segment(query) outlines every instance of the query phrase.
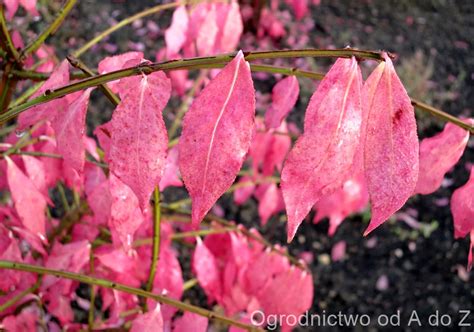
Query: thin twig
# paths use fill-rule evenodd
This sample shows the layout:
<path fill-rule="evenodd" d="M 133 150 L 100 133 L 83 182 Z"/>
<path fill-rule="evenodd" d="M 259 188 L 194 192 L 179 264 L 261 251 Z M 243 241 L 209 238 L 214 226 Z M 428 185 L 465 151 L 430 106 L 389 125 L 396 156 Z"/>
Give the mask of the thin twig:
<path fill-rule="evenodd" d="M 160 193 L 158 185 L 154 191 L 154 208 L 153 231 L 153 236 L 152 257 L 149 274 L 149 277 L 145 288 L 148 292 L 152 290 L 159 258 L 161 238 L 161 216 L 160 197 Z"/>
<path fill-rule="evenodd" d="M 177 7 L 181 5 L 184 5 L 188 2 L 182 1 L 184 2 L 172 2 L 167 4 L 163 4 L 152 7 L 127 18 L 113 25 L 95 37 L 80 48 L 73 52 L 72 55 L 77 58 L 78 58 L 88 50 L 109 35 L 125 26 L 130 24 L 137 20 L 150 15 L 158 13 L 161 11 Z"/>
<path fill-rule="evenodd" d="M 87 77 L 93 77 L 95 74 L 89 67 L 80 60 L 71 55 L 66 57 L 68 58 L 67 59 L 72 66 L 80 70 L 84 73 L 85 73 Z M 116 106 L 120 103 L 120 99 L 106 84 L 102 84 L 98 86 L 100 89 L 104 94 L 111 102 L 114 106 Z"/>
<path fill-rule="evenodd" d="M 29 54 L 30 54 L 37 50 L 46 40 L 50 35 L 54 34 L 63 22 L 78 0 L 68 0 L 61 9 L 53 22 L 33 41 L 22 51 L 20 57 L 22 61 L 27 58 Z"/>
<path fill-rule="evenodd" d="M 194 313 L 204 317 L 218 321 L 250 331 L 261 331 L 261 329 L 251 325 L 241 322 L 237 320 L 206 309 L 173 299 L 166 296 L 153 293 L 137 288 L 132 287 L 104 279 L 97 278 L 85 275 L 59 270 L 50 269 L 40 266 L 9 261 L 1 260 L 0 263 L 0 269 L 9 269 L 34 273 L 42 275 L 52 275 L 58 277 L 77 281 L 83 283 L 89 284 L 116 290 L 143 297 L 152 299 L 159 302 L 172 306 L 180 310 Z"/>
<path fill-rule="evenodd" d="M 18 52 L 13 43 L 10 32 L 9 32 L 6 20 L 4 13 L 4 5 L 0 3 L 0 44 L 5 51 L 8 55 L 14 62 L 19 63 L 20 56 Z"/>
<path fill-rule="evenodd" d="M 38 276 L 37 280 L 33 285 L 19 293 L 5 302 L 1 305 L 0 306 L 0 313 L 4 312 L 5 310 L 19 302 L 22 299 L 27 295 L 31 293 L 33 293 L 40 287 L 42 278 L 41 276 Z"/>

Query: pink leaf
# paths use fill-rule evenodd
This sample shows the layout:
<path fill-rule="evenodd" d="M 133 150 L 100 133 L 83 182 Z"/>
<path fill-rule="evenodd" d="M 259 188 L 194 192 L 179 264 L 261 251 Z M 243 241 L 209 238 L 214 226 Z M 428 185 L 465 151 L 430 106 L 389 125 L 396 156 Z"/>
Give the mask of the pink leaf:
<path fill-rule="evenodd" d="M 6 18 L 9 20 L 11 20 L 17 11 L 19 7 L 19 0 L 4 0 L 4 2 L 6 9 L 7 13 Z"/>
<path fill-rule="evenodd" d="M 30 179 L 36 187 L 44 196 L 48 203 L 48 204 L 53 205 L 48 195 L 48 189 L 46 179 L 46 172 L 43 164 L 41 160 L 37 158 L 23 154 L 22 158 L 25 168 L 27 174 Z"/>
<path fill-rule="evenodd" d="M 177 147 L 174 147 L 168 151 L 168 156 L 167 156 L 165 169 L 159 185 L 160 187 L 160 192 L 170 186 L 175 186 L 180 187 L 183 185 L 180 179 L 180 175 L 178 165 L 178 152 Z"/>
<path fill-rule="evenodd" d="M 109 225 L 111 229 L 114 244 L 123 246 L 126 251 L 130 250 L 133 239 L 133 236 L 135 232 L 142 223 L 144 218 L 141 210 L 139 206 L 139 202 L 137 197 L 129 187 L 112 174 L 111 173 L 109 180 L 112 203 L 111 210 L 111 216 L 109 221 Z"/>
<path fill-rule="evenodd" d="M 192 260 L 192 267 L 197 277 L 198 281 L 201 286 L 206 292 L 211 300 L 215 299 L 219 299 L 221 295 L 221 291 L 220 275 L 217 264 L 216 258 L 213 254 L 202 241 L 199 237 L 197 243 Z"/>
<path fill-rule="evenodd" d="M 328 232 L 330 236 L 334 235 L 337 229 L 344 219 L 352 213 L 359 212 L 367 206 L 369 199 L 364 175 L 360 174 L 351 178 L 344 183 L 343 186 L 330 195 L 322 197 L 315 205 L 317 212 L 314 218 L 314 223 L 317 223 L 325 217 L 329 217 L 330 226 Z"/>
<path fill-rule="evenodd" d="M 183 316 L 178 318 L 174 320 L 174 325 L 173 332 L 185 332 L 189 331 L 202 332 L 206 332 L 208 325 L 208 319 L 205 317 L 186 311 Z"/>
<path fill-rule="evenodd" d="M 157 305 L 153 311 L 150 311 L 144 314 L 140 314 L 138 317 L 133 320 L 130 332 L 163 332 L 163 318 L 160 309 L 160 305 Z"/>
<path fill-rule="evenodd" d="M 148 206 L 150 196 L 153 190 L 159 183 L 165 167 L 166 155 L 168 143 L 167 131 L 161 113 L 169 100 L 171 87 L 169 80 L 163 72 L 155 72 L 146 76 L 135 76 L 122 79 L 119 84 L 118 89 L 122 100 L 114 112 L 111 122 L 111 142 L 109 160 L 111 171 L 133 190 L 137 196 L 143 210 Z"/>
<path fill-rule="evenodd" d="M 272 184 L 260 185 L 256 192 L 256 195 L 259 201 L 258 211 L 261 221 L 261 225 L 266 225 L 270 217 L 280 211 L 284 210 L 284 204 L 281 192 L 275 183 L 270 183 Z"/>
<path fill-rule="evenodd" d="M 20 0 L 20 3 L 23 7 L 30 15 L 35 16 L 39 16 L 39 14 L 36 8 L 36 0 Z"/>
<path fill-rule="evenodd" d="M 85 158 L 84 140 L 85 136 L 86 116 L 89 99 L 92 89 L 88 89 L 78 95 L 76 99 L 70 103 L 69 107 L 65 110 L 59 111 L 52 122 L 52 126 L 55 132 L 57 143 L 58 152 L 63 156 L 65 164 L 73 169 L 81 176 L 84 168 Z"/>
<path fill-rule="evenodd" d="M 195 100 L 183 121 L 183 130 L 179 145 L 179 165 L 183 179 L 192 199 L 192 216 L 193 224 L 197 225 L 221 195 L 230 187 L 242 165 L 245 156 L 250 146 L 254 124 L 255 104 L 255 95 L 249 65 L 245 61 L 241 51 L 236 56 L 209 84 Z"/>
<path fill-rule="evenodd" d="M 470 177 L 467 183 L 455 190 L 451 198 L 451 212 L 453 217 L 454 227 L 454 234 L 455 238 L 462 238 L 471 233 L 471 244 L 472 242 L 472 233 L 474 230 L 474 167 L 472 167 Z"/>
<path fill-rule="evenodd" d="M 174 57 L 181 49 L 185 43 L 187 38 L 188 25 L 189 21 L 187 11 L 185 6 L 179 6 L 174 12 L 172 18 L 171 26 L 165 31 L 165 38 L 167 49 L 167 57 L 170 59 Z"/>
<path fill-rule="evenodd" d="M 288 217 L 288 241 L 292 240 L 300 223 L 306 216 L 317 201 L 340 187 L 349 175 L 358 146 L 358 141 L 362 117 L 360 94 L 362 80 L 359 67 L 355 58 L 345 59 L 340 58 L 335 63 L 311 98 L 305 117 L 305 132 L 299 139 L 288 156 L 282 171 L 281 184 Z"/>
<path fill-rule="evenodd" d="M 423 139 L 420 144 L 419 176 L 415 191 L 415 193 L 428 194 L 435 192 L 440 187 L 446 173 L 458 162 L 462 155 L 469 139 L 469 132 L 451 123 L 447 123 L 443 131 L 432 137 Z"/>
<path fill-rule="evenodd" d="M 235 190 L 233 195 L 235 204 L 239 205 L 243 204 L 251 197 L 255 190 L 255 184 L 253 179 L 249 176 L 243 176 L 236 184 L 241 186 Z"/>
<path fill-rule="evenodd" d="M 272 104 L 265 114 L 265 124 L 267 128 L 275 128 L 279 127 L 282 121 L 288 114 L 295 105 L 299 95 L 299 86 L 297 78 L 294 76 L 290 76 L 283 79 L 277 83 L 274 87 L 272 91 Z"/>
<path fill-rule="evenodd" d="M 346 252 L 346 242 L 344 241 L 339 241 L 332 247 L 331 254 L 332 261 L 335 262 L 344 259 Z"/>
<path fill-rule="evenodd" d="M 58 99 L 55 99 L 47 103 L 37 105 L 20 114 L 18 120 L 18 130 L 24 130 L 42 120 L 51 121 L 58 112 L 64 111 L 67 106 L 66 98 L 62 98 Z M 49 78 L 32 97 L 33 98 L 43 95 L 47 90 L 51 90 L 68 84 L 69 80 L 69 64 L 67 60 L 64 60 L 59 67 L 54 70 Z"/>
<path fill-rule="evenodd" d="M 419 147 L 414 110 L 410 100 L 394 69 L 393 65 L 389 57 L 385 54 L 385 61 L 380 63 L 364 84 L 363 100 L 364 104 L 364 111 L 367 117 L 366 133 L 362 140 L 364 144 L 364 161 L 367 184 L 371 202 L 372 219 L 364 234 L 368 234 L 380 225 L 401 208 L 413 193 L 417 182 L 419 169 Z"/>
<path fill-rule="evenodd" d="M 34 234 L 44 238 L 45 234 L 45 210 L 47 203 L 45 197 L 37 188 L 30 178 L 25 175 L 10 158 L 6 156 L 5 158 L 7 162 L 7 179 L 8 183 L 16 210 L 24 226 Z"/>

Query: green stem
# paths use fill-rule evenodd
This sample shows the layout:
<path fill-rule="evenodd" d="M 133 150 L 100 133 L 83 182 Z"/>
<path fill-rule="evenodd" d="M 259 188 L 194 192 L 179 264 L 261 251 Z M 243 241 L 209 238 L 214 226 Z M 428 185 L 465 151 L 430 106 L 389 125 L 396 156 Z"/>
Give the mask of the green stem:
<path fill-rule="evenodd" d="M 211 65 L 217 65 L 229 62 L 235 57 L 236 53 L 222 55 L 174 60 L 156 63 L 143 64 L 133 67 L 123 69 L 105 74 L 99 75 L 76 82 L 54 90 L 46 91 L 44 95 L 40 96 L 20 105 L 8 109 L 8 111 L 0 116 L 0 124 L 13 118 L 25 110 L 33 106 L 47 102 L 81 90 L 96 86 L 125 77 L 136 75 L 148 74 L 157 71 L 192 69 L 202 68 Z M 262 59 L 299 57 L 345 57 L 356 56 L 362 58 L 382 60 L 382 52 L 362 51 L 351 49 L 343 49 L 325 50 L 309 49 L 307 50 L 285 50 L 244 52 L 246 60 L 250 61 Z M 293 69 L 288 69 L 293 74 Z"/>
<path fill-rule="evenodd" d="M 61 9 L 55 19 L 36 39 L 28 45 L 26 47 L 21 53 L 21 61 L 27 58 L 29 54 L 30 54 L 37 50 L 46 40 L 49 36 L 55 33 L 61 24 L 62 24 L 66 17 L 75 5 L 78 0 L 68 0 L 65 4 Z"/>
<path fill-rule="evenodd" d="M 149 276 L 146 287 L 147 292 L 152 290 L 159 258 L 161 238 L 161 216 L 160 197 L 160 193 L 158 185 L 154 191 L 154 214 L 153 233 L 153 237 L 152 258 L 150 267 Z"/>
<path fill-rule="evenodd" d="M 0 306 L 0 313 L 4 312 L 5 310 L 19 302 L 22 299 L 27 295 L 31 293 L 33 293 L 40 287 L 41 283 L 41 276 L 39 276 L 34 284 L 28 288 L 19 293 L 1 305 Z"/>
<path fill-rule="evenodd" d="M 183 292 L 184 292 L 192 288 L 198 284 L 198 280 L 195 278 L 188 280 L 183 284 Z"/>
<path fill-rule="evenodd" d="M 94 322 L 95 302 L 95 300 L 96 290 L 94 285 L 91 285 L 90 304 L 88 315 L 88 325 L 89 331 L 93 331 Z M 91 276 L 93 276 L 95 272 L 94 259 L 94 253 L 92 249 L 92 247 L 90 251 L 89 264 L 89 268 Z"/>
<path fill-rule="evenodd" d="M 9 60 L 12 60 L 17 63 L 19 62 L 20 56 L 18 52 L 13 43 L 10 32 L 9 32 L 6 20 L 4 13 L 4 5 L 0 3 L 0 45 L 3 46 L 6 52 L 11 59 Z"/>
<path fill-rule="evenodd" d="M 413 106 L 423 111 L 427 112 L 448 122 L 450 122 L 468 131 L 472 134 L 474 134 L 474 126 L 471 125 L 452 115 L 435 108 L 427 104 L 422 102 L 415 99 L 411 99 L 411 102 Z"/>
<path fill-rule="evenodd" d="M 208 318 L 251 331 L 261 331 L 257 327 L 250 325 L 212 311 L 183 302 L 161 295 L 153 293 L 137 288 L 135 288 L 108 280 L 60 270 L 55 270 L 33 265 L 16 262 L 0 260 L 0 268 L 5 269 L 9 269 L 34 273 L 42 275 L 52 275 L 61 278 L 73 280 L 91 285 L 94 285 L 128 293 L 138 296 L 152 299 L 159 302 L 172 306 L 183 311 L 188 311 Z"/>
<path fill-rule="evenodd" d="M 155 14 L 161 11 L 168 9 L 177 7 L 181 5 L 184 5 L 188 2 L 182 1 L 184 2 L 173 2 L 171 3 L 158 5 L 145 10 L 127 18 L 115 24 L 109 28 L 102 32 L 77 50 L 72 53 L 74 57 L 78 58 L 92 47 L 109 35 L 125 26 L 130 24 L 137 20 L 150 15 Z"/>

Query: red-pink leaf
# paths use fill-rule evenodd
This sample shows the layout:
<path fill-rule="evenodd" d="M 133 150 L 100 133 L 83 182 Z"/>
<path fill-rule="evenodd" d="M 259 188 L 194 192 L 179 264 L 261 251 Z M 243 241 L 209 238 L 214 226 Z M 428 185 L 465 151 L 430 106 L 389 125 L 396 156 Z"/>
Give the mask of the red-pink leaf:
<path fill-rule="evenodd" d="M 364 163 L 368 189 L 370 197 L 372 217 L 371 221 L 365 232 L 365 236 L 379 226 L 403 206 L 408 199 L 414 192 L 418 177 L 419 167 L 419 147 L 414 110 L 408 95 L 396 73 L 390 58 L 386 54 L 385 61 L 380 63 L 364 84 L 363 99 L 367 121 L 365 136 L 361 138 L 364 145 Z"/>
<path fill-rule="evenodd" d="M 150 196 L 153 190 L 159 183 L 165 167 L 166 155 L 168 143 L 167 131 L 161 114 L 170 97 L 171 88 L 170 81 L 163 72 L 156 72 L 145 76 L 135 76 L 122 79 L 118 85 L 121 101 L 114 113 L 111 122 L 111 143 L 109 156 L 110 170 L 132 189 L 137 196 L 143 210 L 148 206 Z"/>
<path fill-rule="evenodd" d="M 167 57 L 170 59 L 177 55 L 185 43 L 187 38 L 188 26 L 189 20 L 186 8 L 185 6 L 179 6 L 174 12 L 172 18 L 171 26 L 165 31 L 165 40 L 167 48 Z"/>
<path fill-rule="evenodd" d="M 138 315 L 133 321 L 131 327 L 130 332 L 163 332 L 163 319 L 160 308 L 160 305 L 157 305 L 154 310 L 143 314 Z"/>
<path fill-rule="evenodd" d="M 419 176 L 415 191 L 415 193 L 428 194 L 435 192 L 440 187 L 446 173 L 458 162 L 462 155 L 469 139 L 469 132 L 451 123 L 447 123 L 443 131 L 432 137 L 423 139 L 420 144 Z"/>
<path fill-rule="evenodd" d="M 244 203 L 251 197 L 255 190 L 255 184 L 253 178 L 249 176 L 243 176 L 243 177 L 239 179 L 237 185 L 241 185 L 234 192 L 233 196 L 234 198 L 234 202 L 238 205 L 240 205 Z"/>
<path fill-rule="evenodd" d="M 255 105 L 255 94 L 249 66 L 245 61 L 242 52 L 239 52 L 235 58 L 216 76 L 194 101 L 190 109 L 184 118 L 182 135 L 179 144 L 179 165 L 183 179 L 192 199 L 192 218 L 194 226 L 199 223 L 221 195 L 232 185 L 249 149 L 254 125 Z"/>
<path fill-rule="evenodd" d="M 206 332 L 208 325 L 208 318 L 186 311 L 183 316 L 178 318 L 174 320 L 174 325 L 173 332 L 186 332 L 190 331 L 201 332 Z"/>
<path fill-rule="evenodd" d="M 43 194 L 39 191 L 35 185 L 17 166 L 9 157 L 5 157 L 7 164 L 7 179 L 8 183 L 16 210 L 24 226 L 34 234 L 38 235 L 44 238 L 45 234 L 45 210 L 47 203 Z"/>
<path fill-rule="evenodd" d="M 144 56 L 142 52 L 127 52 L 122 54 L 105 58 L 99 62 L 98 66 L 98 70 L 99 74 L 104 74 L 118 70 L 122 69 L 126 64 L 130 67 L 137 65 L 143 60 Z M 120 80 L 110 82 L 106 85 L 115 93 L 117 93 L 117 86 Z"/>
<path fill-rule="evenodd" d="M 460 238 L 464 237 L 468 234 L 470 234 L 470 241 L 471 241 L 468 258 L 468 271 L 472 268 L 474 236 L 474 167 L 472 167 L 470 177 L 467 183 L 463 186 L 454 191 L 451 200 L 451 211 L 453 216 L 454 228 L 454 234 L 455 238 Z"/>
<path fill-rule="evenodd" d="M 255 195 L 259 201 L 258 211 L 261 222 L 262 225 L 266 225 L 270 217 L 280 211 L 284 210 L 284 204 L 282 195 L 280 190 L 274 182 L 270 184 L 264 184 L 260 185 L 256 191 Z"/>
<path fill-rule="evenodd" d="M 49 205 L 53 206 L 53 202 L 50 199 L 48 195 L 47 178 L 45 168 L 42 161 L 40 159 L 27 155 L 23 155 L 22 158 L 25 168 L 27 174 L 30 179 L 36 187 L 44 196 L 46 200 Z"/>
<path fill-rule="evenodd" d="M 63 156 L 65 164 L 73 169 L 81 176 L 84 168 L 85 158 L 84 140 L 85 136 L 86 116 L 89 99 L 92 89 L 87 89 L 87 90 L 79 94 L 75 100 L 71 102 L 66 110 L 59 111 L 52 122 L 52 126 L 55 132 L 58 152 Z"/>
<path fill-rule="evenodd" d="M 30 126 L 31 126 L 42 120 L 51 121 L 58 112 L 62 112 L 67 106 L 67 102 L 66 98 L 61 98 L 59 99 L 55 99 L 49 102 L 35 106 L 20 114 L 18 120 L 18 130 L 23 130 Z M 68 84 L 69 80 L 69 64 L 67 60 L 64 60 L 59 67 L 54 70 L 49 78 L 32 97 L 37 97 L 43 95 L 47 90 L 51 90 Z"/>
<path fill-rule="evenodd" d="M 288 156 L 282 171 L 281 184 L 288 217 L 288 241 L 292 240 L 299 225 L 317 201 L 342 186 L 343 182 L 348 178 L 358 146 L 360 128 L 362 119 L 361 100 L 361 74 L 355 58 L 345 59 L 340 58 L 335 63 L 311 98 L 305 117 L 305 132 L 299 139 Z"/>
<path fill-rule="evenodd" d="M 282 121 L 288 114 L 295 105 L 299 95 L 299 86 L 297 78 L 294 76 L 290 76 L 283 79 L 277 83 L 274 87 L 272 91 L 272 104 L 265 114 L 265 124 L 267 128 L 275 128 L 279 127 Z"/>
<path fill-rule="evenodd" d="M 114 244 L 123 246 L 126 252 L 130 249 L 135 231 L 137 230 L 144 220 L 142 212 L 140 208 L 138 199 L 132 190 L 118 178 L 111 174 L 109 178 L 111 198 L 112 199 L 111 214 L 109 225 L 111 229 Z"/>

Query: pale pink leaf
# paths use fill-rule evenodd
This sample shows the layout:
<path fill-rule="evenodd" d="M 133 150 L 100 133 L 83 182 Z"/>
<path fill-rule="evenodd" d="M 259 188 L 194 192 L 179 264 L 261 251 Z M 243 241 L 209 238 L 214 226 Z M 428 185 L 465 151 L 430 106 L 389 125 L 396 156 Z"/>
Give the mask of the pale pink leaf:
<path fill-rule="evenodd" d="M 458 162 L 462 155 L 469 139 L 469 132 L 451 123 L 447 123 L 443 131 L 432 137 L 423 139 L 420 144 L 419 176 L 415 191 L 415 193 L 428 194 L 435 192 L 440 187 L 446 173 L 451 170 L 454 165 Z"/>
<path fill-rule="evenodd" d="M 6 0 L 2 1 L 4 2 L 6 9 L 7 14 L 6 17 L 9 20 L 11 20 L 17 11 L 19 7 L 19 0 Z"/>
<path fill-rule="evenodd" d="M 262 226 L 266 224 L 271 216 L 274 215 L 280 211 L 284 210 L 284 204 L 282 195 L 280 190 L 274 182 L 269 184 L 260 185 L 256 192 L 256 196 L 259 201 L 258 211 Z"/>
<path fill-rule="evenodd" d="M 196 38 L 196 47 L 199 55 L 202 56 L 210 55 L 213 53 L 215 40 L 218 32 L 217 19 L 217 14 L 216 10 L 215 5 L 210 5 L 207 12 L 204 20 L 199 28 L 199 31 Z"/>
<path fill-rule="evenodd" d="M 47 203 L 44 195 L 40 192 L 31 179 L 27 177 L 9 157 L 5 157 L 7 164 L 7 180 L 16 210 L 24 226 L 34 234 L 44 238 L 45 236 L 45 210 Z"/>
<path fill-rule="evenodd" d="M 208 318 L 186 311 L 182 316 L 174 320 L 174 325 L 173 332 L 186 332 L 190 331 L 199 332 L 206 332 L 208 325 Z"/>
<path fill-rule="evenodd" d="M 255 190 L 255 183 L 252 177 L 248 176 L 242 176 L 237 183 L 238 188 L 233 192 L 234 201 L 237 205 L 241 205 L 243 204 L 251 197 Z"/>
<path fill-rule="evenodd" d="M 341 260 L 344 259 L 346 252 L 346 242 L 342 240 L 342 241 L 337 242 L 332 248 L 331 251 L 331 258 L 333 262 L 336 262 Z"/>
<path fill-rule="evenodd" d="M 143 314 L 140 314 L 133 320 L 130 332 L 162 332 L 164 323 L 163 324 L 163 319 L 160 308 L 160 305 L 157 305 L 154 310 L 148 312 Z"/>
<path fill-rule="evenodd" d="M 84 136 L 85 138 L 86 122 L 85 124 L 87 110 L 91 89 L 88 89 L 81 93 L 75 100 L 71 102 L 66 110 L 59 111 L 52 122 L 52 126 L 55 132 L 58 152 L 63 156 L 64 162 L 67 166 L 73 168 L 81 177 L 84 167 L 85 159 Z"/>
<path fill-rule="evenodd" d="M 249 66 L 244 60 L 243 53 L 239 52 L 235 58 L 216 76 L 194 101 L 183 122 L 183 130 L 179 145 L 179 164 L 182 177 L 192 199 L 192 219 L 194 226 L 199 223 L 221 195 L 232 185 L 242 165 L 245 156 L 250 146 L 254 124 L 255 108 L 255 94 Z"/>
<path fill-rule="evenodd" d="M 67 102 L 66 98 L 59 98 L 46 103 L 34 106 L 19 115 L 17 130 L 24 130 L 42 120 L 45 121 L 51 121 L 59 111 L 60 112 L 64 111 L 67 106 Z M 69 64 L 67 60 L 64 60 L 51 74 L 51 75 L 48 79 L 32 97 L 33 98 L 43 95 L 46 91 L 61 87 L 69 83 Z"/>
<path fill-rule="evenodd" d="M 243 31 L 243 24 L 238 1 L 233 1 L 229 4 L 216 4 L 217 8 L 217 22 L 218 30 L 215 45 L 215 52 L 226 53 L 234 51 L 238 44 Z"/>
<path fill-rule="evenodd" d="M 177 55 L 185 43 L 187 38 L 187 35 L 189 20 L 186 8 L 185 6 L 179 6 L 174 12 L 172 17 L 172 21 L 170 26 L 165 32 L 165 40 L 167 48 L 167 57 L 170 59 Z"/>
<path fill-rule="evenodd" d="M 122 246 L 127 252 L 131 247 L 134 233 L 142 223 L 144 219 L 143 214 L 139 206 L 139 200 L 130 187 L 129 187 L 119 179 L 112 174 L 111 174 L 109 178 L 111 198 L 112 199 L 111 212 L 109 223 L 111 229 L 113 241 L 116 246 Z"/>
<path fill-rule="evenodd" d="M 365 136 L 361 138 L 364 145 L 364 163 L 368 189 L 370 197 L 372 218 L 369 225 L 364 234 L 368 234 L 384 222 L 400 209 L 414 192 L 418 178 L 419 168 L 419 147 L 414 110 L 408 95 L 397 75 L 389 57 L 385 54 L 385 61 L 381 62 L 364 84 L 363 99 L 367 121 Z"/>
<path fill-rule="evenodd" d="M 292 240 L 299 225 L 317 201 L 342 186 L 343 182 L 348 178 L 358 146 L 359 137 L 362 118 L 361 101 L 361 73 L 355 58 L 347 59 L 340 58 L 335 63 L 312 96 L 305 115 L 305 132 L 299 139 L 288 156 L 283 168 L 281 185 L 288 217 L 288 241 Z"/>
<path fill-rule="evenodd" d="M 37 0 L 19 0 L 22 6 L 30 15 L 35 16 L 39 16 L 39 14 L 36 8 L 36 6 Z"/>
<path fill-rule="evenodd" d="M 299 86 L 297 78 L 294 76 L 290 76 L 283 79 L 277 83 L 274 87 L 272 91 L 272 104 L 265 114 L 265 124 L 267 128 L 275 128 L 279 127 L 282 121 L 288 114 L 295 105 L 299 95 Z"/>
<path fill-rule="evenodd" d="M 168 141 L 166 128 L 161 114 L 170 97 L 171 89 L 170 81 L 163 72 L 155 72 L 149 75 L 128 77 L 121 80 L 118 87 L 121 98 L 121 102 L 116 109 L 111 120 L 111 143 L 109 157 L 110 170 L 133 190 L 140 202 L 143 210 L 149 205 L 149 199 L 153 190 L 160 182 L 165 166 Z"/>

